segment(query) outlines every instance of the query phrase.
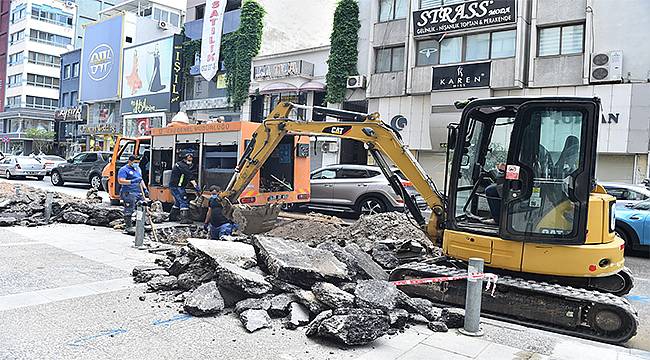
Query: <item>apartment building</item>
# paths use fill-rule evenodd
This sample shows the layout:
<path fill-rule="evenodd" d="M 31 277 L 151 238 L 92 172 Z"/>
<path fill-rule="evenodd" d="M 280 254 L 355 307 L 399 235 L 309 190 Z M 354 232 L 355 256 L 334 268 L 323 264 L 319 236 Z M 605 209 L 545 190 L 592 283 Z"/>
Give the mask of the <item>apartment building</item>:
<path fill-rule="evenodd" d="M 648 152 L 650 113 L 647 100 L 650 96 L 650 52 L 642 39 L 645 33 L 641 31 L 650 12 L 650 3 L 642 0 L 632 0 L 622 3 L 603 0 L 412 0 L 359 0 L 361 24 L 358 67 L 361 77 L 350 86 L 348 99 L 343 105 L 367 106 L 367 110 L 380 112 L 384 120 L 399 132 L 430 176 L 438 183 L 443 183 L 448 124 L 459 121 L 460 112 L 453 106 L 454 101 L 473 97 L 559 95 L 599 96 L 602 100 L 603 114 L 600 121 L 597 176 L 600 180 L 637 182 L 648 176 Z M 346 161 L 344 154 L 351 150 L 342 142 L 340 159 Z M 351 162 L 365 161 L 361 155 Z"/>
<path fill-rule="evenodd" d="M 7 140 L 2 142 L 3 151 L 15 153 L 31 153 L 31 140 L 24 134 L 28 128 L 37 128 L 53 130 L 54 111 L 58 106 L 60 80 L 59 73 L 61 54 L 72 49 L 72 45 L 75 34 L 75 22 L 77 7 L 73 2 L 54 0 L 23 0 L 11 2 L 8 33 L 6 83 L 4 112 L 0 114 L 0 127 L 2 138 Z"/>

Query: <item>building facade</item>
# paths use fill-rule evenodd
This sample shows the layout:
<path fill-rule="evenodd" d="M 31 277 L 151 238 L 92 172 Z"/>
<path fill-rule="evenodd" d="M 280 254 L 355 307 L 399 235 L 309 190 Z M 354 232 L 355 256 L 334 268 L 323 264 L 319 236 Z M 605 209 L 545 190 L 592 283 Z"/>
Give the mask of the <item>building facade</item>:
<path fill-rule="evenodd" d="M 620 6 L 606 0 L 551 1 L 547 0 L 368 0 L 360 1 L 359 72 L 364 77 L 349 92 L 347 102 L 367 102 L 368 111 L 378 111 L 384 120 L 398 131 L 433 180 L 441 184 L 444 179 L 447 125 L 459 120 L 460 113 L 453 105 L 455 101 L 474 97 L 556 95 L 599 96 L 604 108 L 599 130 L 599 150 L 597 176 L 599 180 L 637 182 L 648 176 L 648 125 L 650 121 L 648 109 L 650 57 L 642 39 L 643 33 L 632 31 L 636 27 L 642 27 L 643 17 L 634 14 L 650 14 L 650 3 L 640 0 Z M 345 156 L 341 153 L 340 160 L 346 162 Z"/>
<path fill-rule="evenodd" d="M 0 112 L 4 109 L 5 93 L 5 84 L 7 65 L 7 55 L 10 15 L 10 11 L 11 3 L 8 1 L 2 1 L 0 4 Z"/>
<path fill-rule="evenodd" d="M 78 5 L 77 16 L 75 23 L 75 35 L 74 45 L 75 49 L 81 48 L 83 41 L 84 27 L 100 19 L 100 13 L 108 8 L 121 1 L 117 0 L 106 1 L 102 0 L 78 0 L 74 2 Z"/>
<path fill-rule="evenodd" d="M 61 54 L 60 81 L 59 106 L 55 111 L 54 115 L 56 138 L 56 152 L 60 155 L 66 158 L 71 156 L 78 152 L 85 150 L 86 142 L 86 138 L 79 133 L 79 127 L 83 125 L 82 108 L 79 102 L 80 67 L 81 57 L 81 49 L 77 49 L 70 52 Z"/>
<path fill-rule="evenodd" d="M 60 79 L 59 75 L 60 55 L 72 49 L 72 45 L 75 34 L 76 5 L 70 1 L 48 0 L 24 0 L 11 2 L 8 33 L 9 37 L 7 48 L 7 64 L 4 112 L 0 114 L 0 128 L 3 132 L 3 151 L 26 154 L 31 153 L 31 140 L 26 134 L 27 129 L 36 128 L 54 131 L 54 110 L 58 108 Z"/>

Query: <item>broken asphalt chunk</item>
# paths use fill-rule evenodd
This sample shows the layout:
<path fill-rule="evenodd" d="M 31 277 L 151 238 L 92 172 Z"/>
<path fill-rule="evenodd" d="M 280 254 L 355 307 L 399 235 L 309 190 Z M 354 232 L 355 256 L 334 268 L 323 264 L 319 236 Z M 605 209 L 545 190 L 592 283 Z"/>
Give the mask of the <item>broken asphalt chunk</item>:
<path fill-rule="evenodd" d="M 219 263 L 225 262 L 232 263 L 246 269 L 256 266 L 257 260 L 254 247 L 253 246 L 239 242 L 223 241 L 192 238 L 187 240 L 189 247 Z"/>
<path fill-rule="evenodd" d="M 316 298 L 318 300 L 324 304 L 332 308 L 353 307 L 354 305 L 354 296 L 340 289 L 336 286 L 332 284 L 323 282 L 318 282 L 312 286 L 312 291 Z"/>
<path fill-rule="evenodd" d="M 382 336 L 389 330 L 389 318 L 382 310 L 374 309 L 365 309 L 341 308 L 324 315 L 320 314 L 309 327 L 307 336 L 315 336 L 328 338 L 347 345 L 361 345 L 369 343 Z"/>
<path fill-rule="evenodd" d="M 363 280 L 358 282 L 355 291 L 355 302 L 358 307 L 383 310 L 387 312 L 395 308 L 398 302 L 398 298 L 401 291 L 387 281 L 375 280 Z"/>
<path fill-rule="evenodd" d="M 258 297 L 271 291 L 272 285 L 264 279 L 264 277 L 258 274 L 241 268 L 236 265 L 224 262 L 217 265 L 216 271 L 217 277 L 217 282 L 219 285 L 232 290 L 241 292 L 250 296 Z"/>
<path fill-rule="evenodd" d="M 203 316 L 218 313 L 224 309 L 224 301 L 219 291 L 215 282 L 211 281 L 198 287 L 185 298 L 184 306 L 184 310 L 188 313 L 195 316 Z"/>
<path fill-rule="evenodd" d="M 241 321 L 244 326 L 249 332 L 253 332 L 260 329 L 265 328 L 271 328 L 270 318 L 267 312 L 263 310 L 250 309 L 243 312 L 239 315 Z"/>

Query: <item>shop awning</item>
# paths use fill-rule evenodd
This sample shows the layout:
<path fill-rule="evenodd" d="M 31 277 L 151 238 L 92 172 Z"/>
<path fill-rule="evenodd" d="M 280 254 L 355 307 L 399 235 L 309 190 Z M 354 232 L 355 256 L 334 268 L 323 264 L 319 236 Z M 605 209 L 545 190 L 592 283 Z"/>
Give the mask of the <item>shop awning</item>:
<path fill-rule="evenodd" d="M 325 91 L 326 86 L 322 83 L 317 81 L 310 81 L 301 85 L 299 89 L 302 91 Z"/>
<path fill-rule="evenodd" d="M 276 82 L 278 83 L 273 83 L 260 90 L 260 94 L 266 94 L 286 92 L 297 92 L 299 89 L 294 85 L 284 82 Z"/>

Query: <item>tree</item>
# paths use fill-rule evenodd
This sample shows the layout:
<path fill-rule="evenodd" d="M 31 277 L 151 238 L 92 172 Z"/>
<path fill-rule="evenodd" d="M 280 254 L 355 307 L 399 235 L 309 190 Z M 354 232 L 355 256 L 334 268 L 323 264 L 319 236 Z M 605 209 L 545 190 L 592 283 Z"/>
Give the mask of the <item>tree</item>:
<path fill-rule="evenodd" d="M 51 149 L 55 135 L 55 132 L 40 128 L 28 128 L 25 133 L 27 137 L 32 139 L 33 148 L 33 152 L 36 154 L 44 153 Z"/>
<path fill-rule="evenodd" d="M 330 103 L 341 103 L 345 98 L 347 77 L 353 75 L 357 75 L 357 65 L 358 51 L 357 47 L 358 39 L 358 32 L 360 27 L 359 16 L 359 8 L 356 0 L 341 0 L 338 4 L 334 14 L 333 27 L 330 39 L 331 45 L 330 54 L 327 61 L 328 67 L 328 72 L 326 76 L 327 86 L 326 100 Z"/>
<path fill-rule="evenodd" d="M 245 102 L 248 96 L 250 84 L 252 59 L 258 54 L 261 46 L 263 27 L 263 20 L 265 13 L 264 9 L 256 0 L 245 0 L 241 10 L 240 25 L 237 31 L 227 34 L 223 36 L 222 45 L 223 57 L 226 70 L 226 83 L 232 105 L 235 109 L 239 109 Z"/>

